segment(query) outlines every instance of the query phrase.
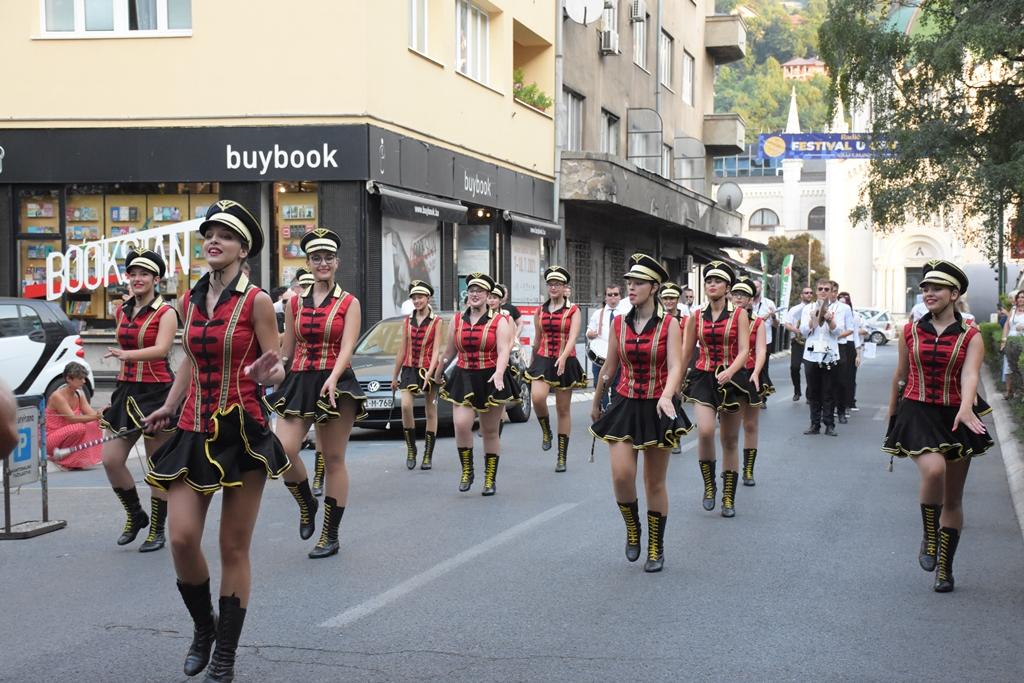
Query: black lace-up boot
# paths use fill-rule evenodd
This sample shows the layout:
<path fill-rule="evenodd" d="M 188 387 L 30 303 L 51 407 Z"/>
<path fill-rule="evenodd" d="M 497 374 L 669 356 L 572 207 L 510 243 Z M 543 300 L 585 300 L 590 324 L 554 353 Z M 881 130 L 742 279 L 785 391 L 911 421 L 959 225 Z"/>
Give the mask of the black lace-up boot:
<path fill-rule="evenodd" d="M 136 488 L 134 486 L 129 489 L 112 488 L 124 508 L 126 513 L 126 521 L 122 533 L 117 540 L 117 545 L 122 546 L 133 542 L 142 529 L 147 527 L 150 519 L 141 506 Z"/>
<path fill-rule="evenodd" d="M 338 529 L 346 507 L 338 507 L 336 499 L 328 496 L 324 501 L 324 517 L 321 536 L 314 548 L 308 555 L 311 559 L 319 559 L 338 554 L 340 546 Z"/>
<path fill-rule="evenodd" d="M 403 431 L 405 442 L 407 449 L 407 456 L 406 463 L 407 469 L 411 470 L 415 468 L 418 454 L 415 438 L 415 428 L 405 428 Z"/>
<path fill-rule="evenodd" d="M 221 596 L 219 601 L 220 611 L 220 619 L 217 626 L 216 646 L 205 679 L 205 683 L 231 683 L 234 679 L 234 667 L 239 639 L 247 609 L 240 607 L 240 600 L 234 596 L 229 597 Z"/>
<path fill-rule="evenodd" d="M 754 448 L 745 448 L 743 451 L 743 486 L 755 486 L 754 473 L 754 468 L 758 449 Z"/>
<path fill-rule="evenodd" d="M 312 492 L 315 497 L 319 497 L 323 495 L 323 490 L 325 474 L 325 462 L 323 452 L 318 450 L 315 453 L 314 476 L 312 486 Z"/>
<path fill-rule="evenodd" d="M 542 441 L 541 448 L 545 451 L 549 450 L 552 446 L 552 433 L 550 425 L 550 416 L 538 416 L 538 421 L 541 427 L 542 433 Z"/>
<path fill-rule="evenodd" d="M 165 545 L 165 525 L 167 513 L 167 501 L 155 497 L 151 495 L 151 507 L 149 533 L 145 541 L 139 548 L 139 552 L 151 552 L 162 549 Z"/>
<path fill-rule="evenodd" d="M 465 492 L 469 490 L 474 480 L 473 448 L 459 448 L 458 451 L 461 467 L 461 474 L 459 486 L 459 492 Z"/>
<path fill-rule="evenodd" d="M 315 531 L 315 518 L 320 505 L 311 492 L 308 480 L 304 480 L 295 483 L 285 482 L 286 487 L 291 493 L 298 504 L 300 515 L 300 537 L 304 540 L 309 539 Z"/>
<path fill-rule="evenodd" d="M 499 456 L 495 454 L 485 454 L 485 463 L 484 484 L 482 492 L 482 496 L 490 496 L 496 494 L 496 475 L 498 467 Z"/>
<path fill-rule="evenodd" d="M 644 572 L 658 572 L 662 570 L 664 563 L 664 549 L 663 542 L 665 525 L 668 517 L 657 512 L 649 510 L 647 515 L 648 521 L 648 558 L 645 563 L 644 568 Z"/>
<path fill-rule="evenodd" d="M 923 536 L 919 552 L 919 563 L 922 569 L 928 572 L 935 571 L 937 559 L 939 519 L 942 511 L 942 505 L 920 504 L 923 527 Z"/>
<path fill-rule="evenodd" d="M 717 489 L 715 481 L 716 461 L 699 460 L 698 462 L 700 469 L 704 485 L 704 491 L 702 503 L 704 509 L 710 511 L 714 509 L 715 505 Z"/>
<path fill-rule="evenodd" d="M 186 676 L 195 676 L 205 668 L 210 660 L 211 652 L 217 629 L 217 619 L 212 607 L 209 578 L 203 584 L 197 585 L 186 584 L 178 581 L 177 586 L 185 604 L 194 622 L 194 630 L 193 639 L 187 654 L 183 669 Z"/>
<path fill-rule="evenodd" d="M 735 516 L 735 498 L 738 475 L 737 471 L 723 471 L 722 475 L 723 483 L 723 495 L 721 516 L 730 518 Z"/>
<path fill-rule="evenodd" d="M 938 551 L 936 576 L 934 586 L 934 592 L 950 592 L 954 591 L 953 561 L 960 538 L 960 530 L 943 526 L 939 531 L 938 540 Z"/>
<path fill-rule="evenodd" d="M 432 458 L 436 440 L 436 432 L 427 431 L 425 435 L 425 441 L 424 454 L 420 466 L 420 470 L 428 470 L 432 469 Z"/>
<path fill-rule="evenodd" d="M 635 500 L 631 503 L 617 503 L 618 507 L 626 526 L 626 542 L 625 551 L 626 557 L 629 562 L 634 562 L 638 560 L 641 550 L 640 539 L 642 531 L 642 527 L 639 520 L 638 501 Z"/>
<path fill-rule="evenodd" d="M 569 442 L 569 434 L 558 434 L 558 453 L 555 471 L 558 472 L 566 472 L 567 451 Z"/>

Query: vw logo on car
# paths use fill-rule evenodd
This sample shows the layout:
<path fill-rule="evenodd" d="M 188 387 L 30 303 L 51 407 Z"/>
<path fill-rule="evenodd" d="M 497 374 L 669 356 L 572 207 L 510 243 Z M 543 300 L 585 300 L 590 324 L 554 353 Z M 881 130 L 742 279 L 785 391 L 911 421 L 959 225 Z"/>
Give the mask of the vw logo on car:
<path fill-rule="evenodd" d="M 368 382 L 367 386 L 367 390 L 372 393 L 379 391 L 380 387 L 380 383 L 375 380 Z"/>

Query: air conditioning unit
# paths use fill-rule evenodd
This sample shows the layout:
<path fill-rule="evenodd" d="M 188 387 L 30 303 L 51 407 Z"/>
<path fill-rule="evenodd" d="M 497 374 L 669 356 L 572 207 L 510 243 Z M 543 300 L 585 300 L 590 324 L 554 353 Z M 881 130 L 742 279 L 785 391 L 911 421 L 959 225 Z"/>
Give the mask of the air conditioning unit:
<path fill-rule="evenodd" d="M 619 54 L 619 36 L 617 31 L 611 30 L 605 30 L 600 32 L 600 51 L 602 55 Z"/>
<path fill-rule="evenodd" d="M 646 20 L 646 4 L 645 0 L 630 0 L 630 18 L 632 22 L 641 22 Z"/>

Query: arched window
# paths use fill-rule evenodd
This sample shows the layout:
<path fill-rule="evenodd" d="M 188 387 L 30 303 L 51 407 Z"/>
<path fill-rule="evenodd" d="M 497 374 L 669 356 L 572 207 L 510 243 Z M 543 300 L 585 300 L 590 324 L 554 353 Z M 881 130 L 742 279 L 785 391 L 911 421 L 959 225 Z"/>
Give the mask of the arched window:
<path fill-rule="evenodd" d="M 826 226 L 826 208 L 823 206 L 818 206 L 811 210 L 808 215 L 807 224 L 807 229 L 811 231 L 816 230 L 824 230 Z"/>
<path fill-rule="evenodd" d="M 777 214 L 773 211 L 769 209 L 759 209 L 752 214 L 749 223 L 750 230 L 773 230 L 779 223 L 779 219 Z"/>

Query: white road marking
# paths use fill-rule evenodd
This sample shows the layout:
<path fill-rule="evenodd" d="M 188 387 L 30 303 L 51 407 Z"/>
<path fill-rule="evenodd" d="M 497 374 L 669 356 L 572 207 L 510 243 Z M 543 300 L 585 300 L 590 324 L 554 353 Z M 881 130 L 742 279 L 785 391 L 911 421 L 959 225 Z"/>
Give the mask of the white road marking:
<path fill-rule="evenodd" d="M 392 588 L 321 623 L 320 627 L 331 628 L 340 628 L 351 624 L 378 611 L 395 601 L 437 579 L 483 554 L 514 539 L 527 531 L 548 521 L 572 509 L 581 503 L 577 502 L 560 504 L 506 530 L 487 540 L 435 565 L 429 569 L 406 580 Z"/>

